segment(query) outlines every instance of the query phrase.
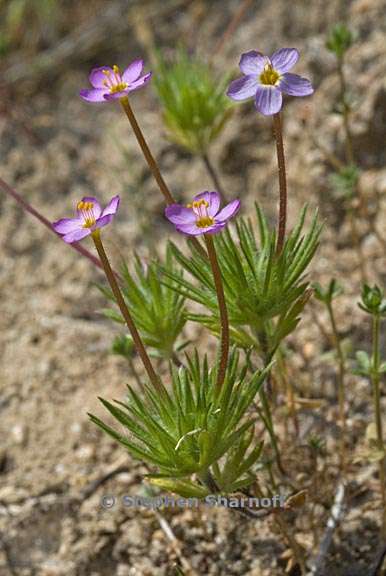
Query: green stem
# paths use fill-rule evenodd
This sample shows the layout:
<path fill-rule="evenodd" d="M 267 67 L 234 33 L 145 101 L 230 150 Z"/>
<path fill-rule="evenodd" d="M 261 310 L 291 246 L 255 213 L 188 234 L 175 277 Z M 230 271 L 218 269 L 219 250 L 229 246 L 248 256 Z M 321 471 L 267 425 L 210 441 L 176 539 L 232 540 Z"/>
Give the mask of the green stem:
<path fill-rule="evenodd" d="M 351 231 L 352 241 L 357 250 L 358 254 L 359 267 L 360 271 L 362 284 L 367 282 L 367 277 L 365 263 L 366 260 L 363 252 L 361 239 L 358 233 L 356 218 L 352 204 L 351 202 L 348 209 L 348 214 Z"/>
<path fill-rule="evenodd" d="M 135 365 L 132 357 L 130 356 L 128 357 L 128 361 L 130 368 L 130 369 L 133 374 L 139 388 L 144 395 L 145 393 L 145 389 L 143 384 L 135 367 Z"/>
<path fill-rule="evenodd" d="M 103 246 L 99 229 L 97 229 L 92 233 L 92 237 L 103 267 L 104 271 L 122 315 L 125 320 L 134 342 L 137 351 L 142 361 L 150 380 L 157 391 L 162 393 L 164 392 L 164 388 L 159 378 L 156 374 L 153 367 L 131 315 L 127 307 L 106 253 Z"/>
<path fill-rule="evenodd" d="M 224 190 L 220 182 L 219 177 L 211 161 L 208 153 L 204 152 L 202 155 L 202 159 L 208 173 L 211 178 L 216 190 L 220 193 L 223 199 L 223 201 L 226 201 Z"/>
<path fill-rule="evenodd" d="M 221 337 L 220 362 L 216 384 L 217 390 L 220 390 L 225 378 L 228 359 L 230 341 L 228 315 L 225 298 L 221 273 L 212 236 L 207 234 L 204 234 L 205 241 L 212 270 L 217 296 L 220 315 L 221 331 Z"/>
<path fill-rule="evenodd" d="M 261 405 L 261 410 L 257 407 L 258 414 L 262 419 L 265 426 L 268 432 L 271 442 L 277 466 L 280 472 L 283 476 L 287 475 L 281 461 L 280 451 L 276 434 L 274 427 L 272 415 L 269 402 L 263 385 L 260 387 L 259 394 Z M 252 373 L 257 372 L 248 356 L 247 360 L 248 366 Z M 265 365 L 267 366 L 272 359 L 272 355 L 266 355 Z M 267 379 L 269 379 L 270 374 L 267 374 Z"/>
<path fill-rule="evenodd" d="M 379 314 L 374 314 L 373 319 L 373 362 L 371 374 L 372 374 L 372 380 L 374 403 L 375 418 L 378 449 L 383 452 L 385 449 L 383 439 L 383 433 L 381 409 L 380 380 L 380 318 Z M 386 537 L 386 493 L 385 470 L 385 456 L 383 456 L 379 462 L 379 471 L 381 487 L 382 501 L 382 506 L 383 510 L 382 515 L 382 534 L 385 539 Z"/>
<path fill-rule="evenodd" d="M 338 357 L 339 366 L 338 387 L 339 419 L 340 418 L 342 434 L 341 437 L 341 464 L 343 470 L 345 467 L 345 449 L 346 427 L 345 404 L 345 377 L 346 373 L 345 362 L 345 358 L 341 343 L 331 302 L 327 302 L 327 308 L 331 324 L 333 335 L 333 339 Z"/>
<path fill-rule="evenodd" d="M 212 475 L 209 468 L 206 471 L 199 474 L 198 475 L 198 476 L 200 480 L 211 492 L 211 494 L 215 494 L 219 492 L 220 492 L 219 488 L 217 485 L 215 480 Z"/>
<path fill-rule="evenodd" d="M 340 87 L 340 96 L 342 108 L 344 129 L 345 133 L 345 138 L 346 160 L 347 164 L 354 166 L 355 162 L 353 150 L 352 137 L 350 125 L 350 111 L 349 107 L 347 103 L 347 89 L 345 76 L 344 69 L 344 63 L 343 58 L 338 58 L 338 72 Z"/>
<path fill-rule="evenodd" d="M 288 376 L 284 355 L 282 349 L 279 347 L 277 351 L 277 364 L 287 395 L 287 399 L 288 403 L 289 413 L 293 421 L 293 426 L 296 438 L 298 438 L 299 434 L 299 423 L 295 403 L 295 393 L 291 377 Z"/>
<path fill-rule="evenodd" d="M 276 434 L 274 427 L 270 405 L 265 391 L 262 385 L 259 391 L 259 395 L 262 407 L 262 410 L 264 418 L 264 422 L 268 432 L 272 445 L 275 456 L 277 466 L 280 472 L 283 476 L 287 475 L 285 470 L 282 464 L 280 451 Z"/>
<path fill-rule="evenodd" d="M 286 230 L 287 208 L 287 186 L 285 161 L 281 115 L 280 112 L 273 115 L 273 126 L 275 139 L 278 165 L 279 183 L 280 192 L 279 211 L 278 230 L 276 250 L 276 254 L 279 255 L 282 251 L 284 245 Z"/>

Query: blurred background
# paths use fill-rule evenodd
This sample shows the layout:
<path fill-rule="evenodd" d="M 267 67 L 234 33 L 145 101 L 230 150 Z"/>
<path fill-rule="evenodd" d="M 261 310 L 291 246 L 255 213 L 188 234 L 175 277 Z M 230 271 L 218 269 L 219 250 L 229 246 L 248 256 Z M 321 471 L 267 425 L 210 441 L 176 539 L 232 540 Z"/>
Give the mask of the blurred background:
<path fill-rule="evenodd" d="M 104 237 L 117 266 L 122 255 L 130 266 L 134 248 L 145 261 L 164 252 L 167 237 L 174 233 L 163 217 L 163 200 L 149 172 L 126 119 L 117 103 L 90 105 L 79 98 L 79 89 L 88 87 L 88 72 L 95 66 L 118 64 L 122 70 L 137 57 L 145 59 L 145 70 L 155 70 L 151 83 L 130 98 L 134 111 L 173 195 L 186 203 L 197 192 L 213 188 L 213 170 L 227 199 L 241 197 L 243 214 L 249 216 L 257 199 L 274 225 L 276 219 L 278 191 L 275 152 L 270 119 L 257 115 L 252 102 L 234 107 L 209 147 L 211 171 L 200 155 L 171 134 L 156 77 L 162 58 L 167 71 L 181 53 L 198 59 L 216 86 L 237 76 L 240 53 L 255 49 L 269 55 L 280 47 L 297 47 L 302 55 L 294 71 L 311 79 L 316 93 L 310 98 L 287 99 L 284 108 L 285 147 L 288 167 L 290 228 L 304 203 L 318 208 L 325 225 L 321 247 L 313 263 L 313 279 L 324 283 L 334 276 L 345 286 L 337 306 L 338 325 L 348 351 L 369 348 L 370 324 L 357 306 L 362 281 L 383 283 L 385 277 L 386 97 L 385 0 L 249 0 L 114 0 L 108 1 L 0 0 L 0 177 L 51 221 L 70 215 L 77 201 L 84 195 L 94 195 L 104 202 L 117 193 L 122 197 L 119 215 Z M 223 510 L 166 510 L 165 518 L 150 511 L 100 508 L 101 494 L 140 494 L 144 470 L 88 421 L 87 412 L 100 413 L 97 396 L 122 398 L 131 376 L 126 359 L 110 353 L 111 343 L 120 330 L 100 314 L 106 303 L 94 283 L 102 281 L 98 270 L 25 212 L 0 188 L 0 347 L 2 360 L 0 368 L 0 575 L 77 576 L 177 575 L 176 562 L 189 574 L 280 576 L 286 567 L 285 547 L 267 522 L 257 525 Z M 318 325 L 328 331 L 326 313 L 314 303 L 289 343 L 294 383 L 300 396 L 310 398 L 335 394 L 335 366 L 326 356 L 329 346 Z M 340 22 L 348 24 L 354 35 L 344 62 L 349 95 L 353 162 L 347 165 L 336 56 L 325 46 L 331 28 Z M 368 561 L 361 547 L 364 533 L 371 548 L 374 511 L 356 510 L 345 526 L 348 537 L 339 552 L 347 565 Z M 357 379 L 349 400 L 353 415 L 352 435 L 359 440 L 370 414 L 368 383 Z M 188 326 L 189 337 L 212 350 L 212 339 Z M 122 470 L 109 480 L 109 471 Z M 135 367 L 141 376 L 141 367 L 134 357 Z"/>

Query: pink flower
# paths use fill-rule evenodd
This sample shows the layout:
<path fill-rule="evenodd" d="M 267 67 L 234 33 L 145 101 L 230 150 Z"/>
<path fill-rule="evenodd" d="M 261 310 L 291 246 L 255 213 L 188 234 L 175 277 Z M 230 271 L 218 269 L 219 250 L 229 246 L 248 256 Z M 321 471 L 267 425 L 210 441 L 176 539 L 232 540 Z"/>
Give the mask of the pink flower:
<path fill-rule="evenodd" d="M 186 207 L 178 204 L 173 204 L 166 207 L 165 212 L 165 217 L 175 225 L 177 231 L 189 235 L 214 234 L 220 231 L 226 225 L 227 221 L 235 215 L 239 209 L 240 205 L 240 200 L 235 200 L 226 205 L 222 210 L 219 210 L 220 206 L 220 196 L 218 192 L 214 191 L 211 192 L 205 191 L 194 197 L 193 202 Z"/>
<path fill-rule="evenodd" d="M 76 242 L 93 233 L 95 230 L 105 226 L 111 221 L 117 212 L 120 200 L 119 196 L 114 196 L 103 210 L 97 199 L 93 197 L 84 197 L 77 205 L 77 216 L 74 218 L 67 218 L 59 220 L 53 223 L 54 230 L 62 236 L 64 241 L 68 243 Z"/>
<path fill-rule="evenodd" d="M 90 72 L 89 79 L 93 88 L 89 89 L 82 89 L 79 94 L 83 99 L 89 102 L 105 102 L 111 100 L 120 99 L 126 97 L 129 93 L 138 89 L 147 84 L 151 77 L 152 71 L 142 76 L 141 75 L 144 63 L 140 58 L 132 62 L 121 75 L 118 66 L 114 65 L 113 68 L 106 66 L 95 68 Z"/>

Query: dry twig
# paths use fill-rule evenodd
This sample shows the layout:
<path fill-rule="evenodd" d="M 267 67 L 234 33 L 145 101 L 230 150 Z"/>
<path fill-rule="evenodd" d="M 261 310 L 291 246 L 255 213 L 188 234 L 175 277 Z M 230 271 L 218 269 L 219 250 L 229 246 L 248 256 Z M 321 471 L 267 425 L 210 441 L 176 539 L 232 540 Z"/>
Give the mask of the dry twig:
<path fill-rule="evenodd" d="M 313 561 L 308 576 L 323 576 L 325 565 L 332 542 L 335 531 L 341 521 L 345 508 L 345 494 L 346 492 L 344 483 L 340 483 L 338 486 L 329 518 L 327 522 L 327 526 L 319 547 L 319 551 L 316 557 Z"/>

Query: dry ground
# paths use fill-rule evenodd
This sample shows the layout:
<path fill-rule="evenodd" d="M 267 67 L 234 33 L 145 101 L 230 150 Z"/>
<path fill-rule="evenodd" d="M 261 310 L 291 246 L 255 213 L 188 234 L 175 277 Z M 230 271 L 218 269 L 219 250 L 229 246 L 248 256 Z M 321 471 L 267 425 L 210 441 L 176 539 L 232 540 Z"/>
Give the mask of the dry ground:
<path fill-rule="evenodd" d="M 105 303 L 93 283 L 102 279 L 99 272 L 1 194 L 0 234 L 1 252 L 0 277 L 1 304 L 0 491 L 0 575 L 33 576 L 136 576 L 172 574 L 177 552 L 160 527 L 159 518 L 151 511 L 126 510 L 119 506 L 104 511 L 99 504 L 102 494 L 139 494 L 143 469 L 88 421 L 87 411 L 102 413 L 96 396 L 123 397 L 130 374 L 125 361 L 108 353 L 116 329 L 97 312 Z M 281 46 L 295 45 L 303 55 L 296 71 L 312 76 L 316 89 L 314 97 L 288 103 L 285 109 L 286 151 L 289 168 L 290 218 L 292 225 L 304 201 L 318 207 L 325 222 L 322 245 L 313 265 L 313 279 L 325 282 L 335 275 L 346 288 L 336 308 L 341 332 L 353 349 L 369 347 L 369 323 L 357 307 L 361 278 L 358 257 L 341 202 L 335 199 L 328 182 L 329 168 L 314 140 L 342 155 L 341 118 L 330 114 L 337 88 L 333 59 L 324 48 L 325 32 L 340 14 L 358 30 L 359 40 L 349 54 L 349 78 L 359 103 L 353 125 L 355 151 L 363 169 L 359 185 L 373 222 L 381 232 L 386 213 L 385 120 L 386 115 L 385 4 L 382 0 L 357 0 L 339 8 L 339 3 L 266 1 L 258 2 L 229 40 L 216 65 L 223 70 L 236 65 L 241 52 L 255 47 L 268 53 Z M 0 117 L 1 176 L 53 220 L 69 214 L 78 198 L 91 193 L 105 200 L 119 192 L 122 201 L 118 218 L 106 234 L 110 251 L 119 250 L 129 261 L 133 246 L 146 258 L 172 231 L 163 218 L 161 200 L 118 106 L 90 107 L 77 97 L 78 89 L 86 84 L 88 65 L 102 64 L 103 49 L 82 65 L 69 65 L 37 85 L 15 88 L 12 117 Z M 287 547 L 269 522 L 257 524 L 225 510 L 173 511 L 163 511 L 181 544 L 182 554 L 198 575 L 283 575 L 285 563 L 280 557 Z M 250 104 L 239 108 L 213 152 L 229 197 L 241 196 L 244 215 L 258 198 L 274 222 L 277 193 L 274 147 L 268 119 L 258 117 Z M 132 102 L 151 145 L 176 196 L 187 200 L 193 193 L 212 186 L 199 161 L 188 158 L 165 140 L 154 93 L 151 88 L 136 94 Z M 334 395 L 335 368 L 322 354 L 329 348 L 308 312 L 290 345 L 298 395 L 319 397 L 322 384 L 331 401 Z M 376 547 L 378 511 L 356 500 L 335 543 L 338 551 L 330 574 L 353 576 L 353 565 L 369 566 Z M 360 444 L 372 411 L 367 381 L 350 377 L 350 428 L 352 455 Z M 201 3 L 209 10 L 194 38 L 203 56 L 210 53 L 215 38 L 221 34 L 237 2 Z M 384 251 L 364 219 L 358 223 L 368 281 L 381 281 L 385 271 Z M 156 28 L 156 42 L 167 46 L 186 36 L 196 11 L 180 8 Z M 119 464 L 127 465 L 129 470 L 111 480 L 84 501 L 77 500 L 84 488 Z M 327 408 L 316 432 L 324 433 L 332 462 L 335 449 L 334 408 Z M 141 40 L 130 34 L 127 50 L 120 42 L 120 51 L 108 56 L 122 64 L 145 51 Z M 375 469 L 362 463 L 351 464 L 351 477 L 375 487 Z M 313 545 L 300 517 L 298 527 L 301 541 L 310 549 Z M 307 410 L 300 416 L 303 427 L 314 421 Z M 327 316 L 316 307 L 322 323 L 328 329 Z"/>

